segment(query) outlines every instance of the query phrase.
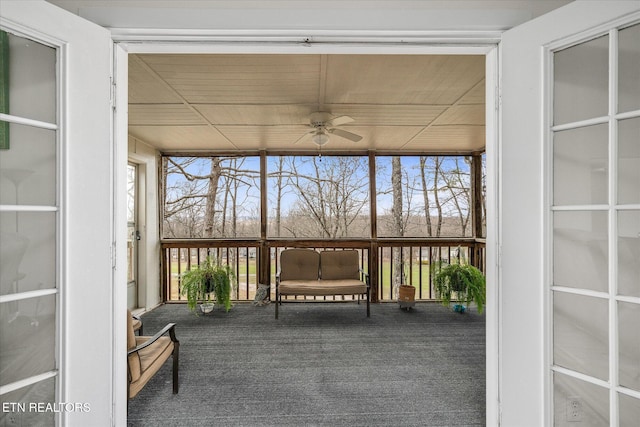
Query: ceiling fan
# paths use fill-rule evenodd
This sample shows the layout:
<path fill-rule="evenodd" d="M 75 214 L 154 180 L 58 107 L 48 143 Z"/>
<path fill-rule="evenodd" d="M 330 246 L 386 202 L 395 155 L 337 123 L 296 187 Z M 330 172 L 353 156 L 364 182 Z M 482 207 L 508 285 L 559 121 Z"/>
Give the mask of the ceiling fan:
<path fill-rule="evenodd" d="M 357 134 L 337 128 L 344 124 L 349 123 L 354 121 L 354 119 L 348 116 L 343 116 L 333 117 L 329 112 L 315 112 L 310 115 L 310 122 L 308 126 L 313 129 L 307 133 L 312 135 L 312 141 L 319 146 L 326 144 L 329 140 L 329 135 L 336 135 L 354 142 L 359 142 L 363 137 Z"/>

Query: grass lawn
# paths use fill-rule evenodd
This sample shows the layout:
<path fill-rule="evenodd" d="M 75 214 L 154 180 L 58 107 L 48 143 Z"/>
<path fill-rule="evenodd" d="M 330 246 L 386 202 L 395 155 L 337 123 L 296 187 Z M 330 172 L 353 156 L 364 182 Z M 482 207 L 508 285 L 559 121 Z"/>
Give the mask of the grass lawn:
<path fill-rule="evenodd" d="M 255 293 L 258 280 L 257 273 L 257 262 L 255 258 L 240 258 L 237 272 L 238 286 L 238 300 L 253 300 Z M 411 269 L 411 277 L 407 278 L 409 283 L 416 287 L 416 299 L 429 299 L 431 295 L 429 291 L 430 287 L 429 280 L 429 265 L 414 263 Z M 390 272 L 390 260 L 383 260 L 380 272 L 380 279 L 382 290 L 379 296 L 380 300 L 392 300 L 390 286 L 391 281 Z M 187 266 L 186 262 L 182 262 L 180 267 L 178 261 L 171 262 L 171 300 L 181 300 L 178 295 L 178 283 L 179 271 L 183 273 Z M 271 283 L 275 284 L 275 262 L 271 262 Z M 406 272 L 408 275 L 409 271 L 407 268 Z"/>

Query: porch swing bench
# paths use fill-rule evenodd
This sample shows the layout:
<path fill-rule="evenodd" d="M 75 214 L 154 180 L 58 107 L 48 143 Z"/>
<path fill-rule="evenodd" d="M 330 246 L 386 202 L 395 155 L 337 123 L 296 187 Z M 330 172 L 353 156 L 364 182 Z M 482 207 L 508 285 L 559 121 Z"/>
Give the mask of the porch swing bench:
<path fill-rule="evenodd" d="M 370 283 L 368 274 L 362 271 L 359 266 L 359 256 L 357 250 L 331 250 L 318 252 L 311 249 L 289 249 L 282 251 L 280 257 L 280 269 L 276 276 L 276 293 L 275 318 L 278 319 L 279 307 L 282 303 L 282 296 L 330 296 L 351 295 L 358 296 L 358 305 L 362 297 L 366 299 L 366 309 L 367 317 L 370 317 Z"/>

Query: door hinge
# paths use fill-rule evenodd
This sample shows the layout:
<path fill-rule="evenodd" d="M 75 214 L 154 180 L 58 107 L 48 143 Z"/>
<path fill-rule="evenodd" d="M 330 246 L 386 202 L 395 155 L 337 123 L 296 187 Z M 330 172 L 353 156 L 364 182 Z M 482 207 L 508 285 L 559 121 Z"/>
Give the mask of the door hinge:
<path fill-rule="evenodd" d="M 115 242 L 113 243 L 112 243 L 110 252 L 111 258 L 112 269 L 115 270 L 116 268 L 117 255 L 116 252 L 116 246 Z"/>
<path fill-rule="evenodd" d="M 113 77 L 110 77 L 110 104 L 113 111 L 116 111 L 116 83 Z"/>

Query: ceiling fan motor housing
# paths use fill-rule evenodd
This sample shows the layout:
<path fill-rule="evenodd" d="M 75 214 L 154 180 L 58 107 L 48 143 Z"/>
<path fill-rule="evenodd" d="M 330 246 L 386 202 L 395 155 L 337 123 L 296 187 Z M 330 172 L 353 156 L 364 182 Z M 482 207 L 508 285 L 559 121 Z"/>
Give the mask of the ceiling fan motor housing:
<path fill-rule="evenodd" d="M 327 122 L 331 120 L 332 116 L 330 113 L 326 112 L 315 112 L 310 115 L 310 122 L 312 126 L 317 127 L 324 127 Z"/>

